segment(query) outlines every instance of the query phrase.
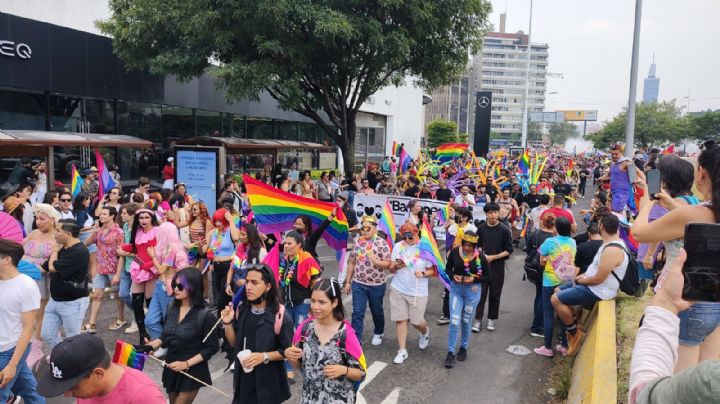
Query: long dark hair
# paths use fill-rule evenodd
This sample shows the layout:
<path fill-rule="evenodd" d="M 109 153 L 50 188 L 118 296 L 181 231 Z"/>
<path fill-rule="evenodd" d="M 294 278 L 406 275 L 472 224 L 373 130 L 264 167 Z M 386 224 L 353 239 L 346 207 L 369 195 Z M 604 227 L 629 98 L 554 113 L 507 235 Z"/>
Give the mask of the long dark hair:
<path fill-rule="evenodd" d="M 337 300 L 337 305 L 333 310 L 333 316 L 337 321 L 341 321 L 345 320 L 345 313 L 341 293 L 341 288 L 339 282 L 333 278 L 322 278 L 312 286 L 312 291 L 320 291 L 324 293 L 331 302 Z"/>
<path fill-rule="evenodd" d="M 300 219 L 303 223 L 305 227 L 305 234 L 303 234 L 303 236 L 308 235 L 312 233 L 312 222 L 311 218 L 307 215 L 302 214 L 302 215 L 297 216 L 295 220 Z"/>
<path fill-rule="evenodd" d="M 694 177 L 694 169 L 691 163 L 675 155 L 664 155 L 659 160 L 657 166 L 660 172 L 660 179 L 663 184 L 665 189 L 671 197 L 675 198 L 682 195 L 690 195 Z"/>
<path fill-rule="evenodd" d="M 706 170 L 712 182 L 711 206 L 710 207 L 714 214 L 716 222 L 720 223 L 720 146 L 713 141 L 708 141 L 703 144 L 703 150 L 698 159 L 698 165 Z"/>
<path fill-rule="evenodd" d="M 253 271 L 259 272 L 261 274 L 263 282 L 270 285 L 270 289 L 265 294 L 264 299 L 266 303 L 266 309 L 273 313 L 277 313 L 280 305 L 280 295 L 276 280 L 270 267 L 264 263 L 260 265 L 253 265 L 248 268 L 248 272 Z M 243 300 L 247 301 L 247 294 L 244 292 Z"/>
<path fill-rule="evenodd" d="M 79 192 L 75 197 L 73 203 L 73 211 L 76 216 L 80 211 L 86 210 L 89 209 L 84 206 L 83 207 L 83 202 L 88 199 L 90 199 L 89 195 L 83 192 Z"/>
<path fill-rule="evenodd" d="M 203 282 L 201 273 L 197 268 L 191 267 L 186 267 L 177 272 L 172 279 L 172 284 L 182 284 L 184 288 L 188 291 L 188 294 L 192 307 L 203 307 L 206 305 L 203 297 Z M 179 307 L 181 303 L 181 300 L 174 299 L 173 303 L 174 307 Z"/>
<path fill-rule="evenodd" d="M 135 212 L 131 230 L 131 234 L 130 241 L 133 247 L 133 253 L 137 252 L 135 242 L 137 233 L 139 226 L 139 215 L 144 213 L 145 214 L 149 214 L 151 218 L 151 224 L 155 227 L 159 226 L 156 215 L 151 211 L 147 209 L 141 209 Z"/>
<path fill-rule="evenodd" d="M 260 260 L 260 252 L 263 246 L 263 242 L 259 235 L 258 231 L 255 225 L 250 223 L 247 223 L 242 226 L 245 230 L 247 234 L 248 242 L 248 246 L 246 252 L 247 262 L 253 262 L 253 258 L 258 263 Z"/>

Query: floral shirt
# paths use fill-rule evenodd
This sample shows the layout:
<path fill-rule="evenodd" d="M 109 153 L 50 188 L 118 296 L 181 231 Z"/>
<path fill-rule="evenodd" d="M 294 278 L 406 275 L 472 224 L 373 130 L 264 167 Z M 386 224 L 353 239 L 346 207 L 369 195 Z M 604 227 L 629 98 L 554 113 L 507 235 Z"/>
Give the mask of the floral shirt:
<path fill-rule="evenodd" d="M 386 261 L 390 260 L 391 254 L 390 249 L 386 241 L 382 238 L 376 235 L 371 241 L 364 238 L 359 238 L 355 244 L 349 256 L 348 264 L 354 263 L 353 281 L 364 285 L 375 286 L 384 284 L 386 279 L 384 270 L 377 268 L 367 257 L 371 253 L 379 260 Z"/>
<path fill-rule="evenodd" d="M 114 274 L 117 269 L 117 265 L 119 258 L 117 254 L 117 247 L 124 243 L 124 231 L 115 223 L 112 228 L 108 229 L 100 228 L 95 231 L 95 240 L 97 248 L 97 252 L 96 256 L 97 262 L 97 273 L 105 275 Z"/>

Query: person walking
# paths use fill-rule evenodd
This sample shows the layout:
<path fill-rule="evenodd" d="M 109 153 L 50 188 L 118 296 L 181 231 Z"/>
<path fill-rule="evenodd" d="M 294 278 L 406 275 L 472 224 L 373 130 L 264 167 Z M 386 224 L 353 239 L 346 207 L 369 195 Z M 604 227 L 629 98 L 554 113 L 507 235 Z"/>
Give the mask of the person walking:
<path fill-rule="evenodd" d="M 540 223 L 540 229 L 532 231 L 526 242 L 526 249 L 527 257 L 525 263 L 525 268 L 529 266 L 531 271 L 535 271 L 539 276 L 535 279 L 531 279 L 528 275 L 528 279 L 535 285 L 534 312 L 530 335 L 534 337 L 544 337 L 543 296 L 543 274 L 545 265 L 542 265 L 540 261 L 540 254 L 539 249 L 546 240 L 556 235 L 555 228 L 555 216 L 549 214 Z M 527 273 L 528 269 L 525 269 Z"/>
<path fill-rule="evenodd" d="M 211 273 L 213 297 L 216 309 L 219 314 L 230 299 L 225 292 L 226 282 L 236 248 L 235 244 L 239 239 L 240 230 L 235 224 L 234 218 L 231 212 L 223 208 L 215 211 L 213 215 L 213 222 L 214 228 L 208 233 L 205 245 L 207 249 L 205 251 L 208 259 L 211 263 L 209 269 Z"/>
<path fill-rule="evenodd" d="M 118 296 L 125 305 L 118 309 L 118 317 L 124 318 L 126 306 L 132 314 L 133 310 L 131 291 L 132 280 L 130 271 L 132 262 L 134 261 L 134 254 L 124 255 L 118 252 L 119 260 L 122 261 L 121 266 L 122 270 L 115 273 L 112 282 L 113 285 L 118 285 Z M 137 204 L 133 203 L 126 203 L 121 206 L 120 213 L 124 238 L 123 239 L 123 244 L 129 244 L 131 240 L 131 231 L 135 213 L 139 208 Z M 137 323 L 133 320 L 129 327 L 124 330 L 125 334 L 131 334 L 138 332 Z M 122 325 L 115 329 L 116 324 L 110 326 L 111 331 L 122 328 Z"/>

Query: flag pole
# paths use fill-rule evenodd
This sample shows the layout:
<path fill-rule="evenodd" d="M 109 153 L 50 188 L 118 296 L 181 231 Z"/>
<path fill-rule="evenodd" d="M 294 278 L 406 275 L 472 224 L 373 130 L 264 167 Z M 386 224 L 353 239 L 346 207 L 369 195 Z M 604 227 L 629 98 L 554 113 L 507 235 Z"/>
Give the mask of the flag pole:
<path fill-rule="evenodd" d="M 226 393 L 218 389 L 213 386 L 206 383 L 192 376 L 184 371 L 176 371 L 181 374 L 182 374 L 199 383 L 214 390 L 219 393 L 228 398 L 230 398 L 230 396 Z M 163 360 L 156 358 L 152 355 L 146 355 L 146 356 L 160 363 L 162 366 L 167 367 L 167 363 Z"/>

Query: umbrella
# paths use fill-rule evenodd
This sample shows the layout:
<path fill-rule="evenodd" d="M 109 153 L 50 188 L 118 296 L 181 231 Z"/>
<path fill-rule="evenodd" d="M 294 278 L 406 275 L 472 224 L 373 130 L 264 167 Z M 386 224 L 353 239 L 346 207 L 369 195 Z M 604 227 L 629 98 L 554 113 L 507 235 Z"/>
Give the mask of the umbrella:
<path fill-rule="evenodd" d="M 8 239 L 22 244 L 23 238 L 23 233 L 22 229 L 20 225 L 15 218 L 4 212 L 0 212 L 0 238 Z"/>

